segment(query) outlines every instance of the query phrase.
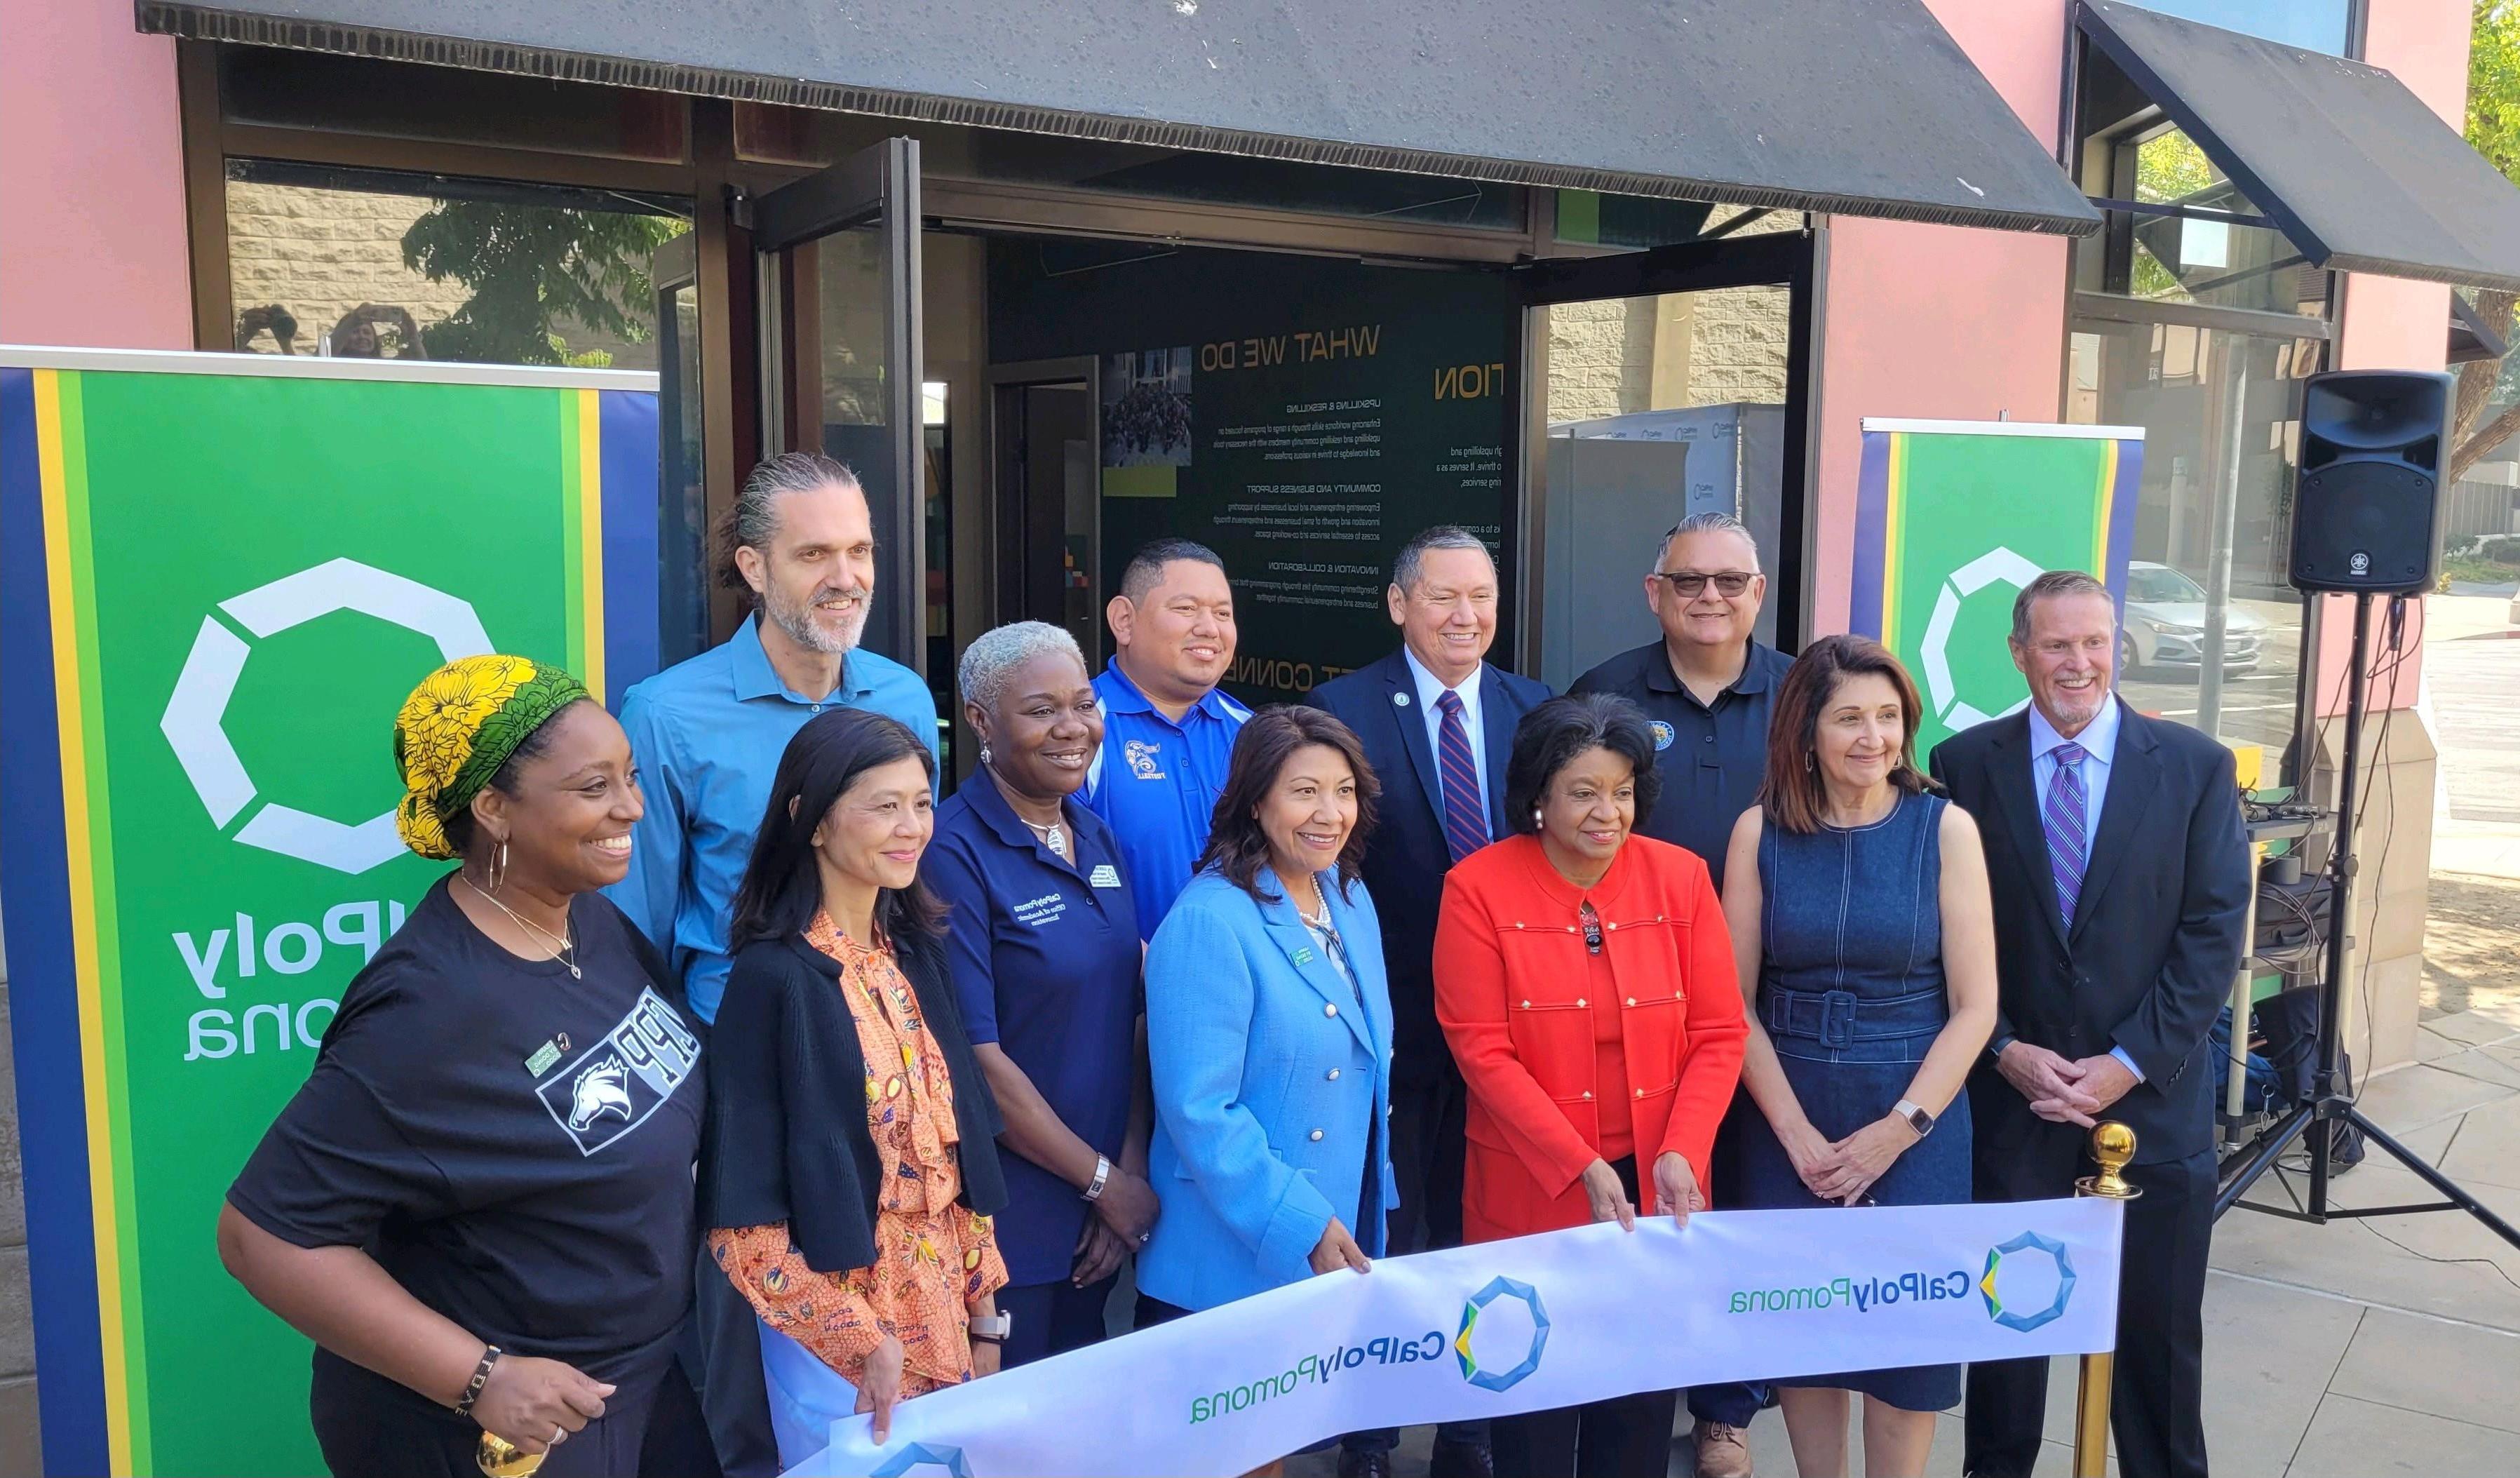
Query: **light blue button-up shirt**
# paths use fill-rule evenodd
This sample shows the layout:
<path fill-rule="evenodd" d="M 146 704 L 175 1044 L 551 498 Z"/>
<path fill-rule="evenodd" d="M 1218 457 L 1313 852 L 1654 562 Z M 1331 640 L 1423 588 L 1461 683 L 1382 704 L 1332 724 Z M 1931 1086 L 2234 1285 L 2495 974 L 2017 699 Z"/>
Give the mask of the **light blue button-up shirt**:
<path fill-rule="evenodd" d="M 915 671 L 862 649 L 845 655 L 837 689 L 818 701 L 788 689 L 767 658 L 754 616 L 727 642 L 636 685 L 623 697 L 620 714 L 639 768 L 647 810 L 635 829 L 629 875 L 606 891 L 682 973 L 691 1009 L 704 1021 L 713 1021 L 732 961 L 726 947 L 729 918 L 785 747 L 806 722 L 829 707 L 869 709 L 900 721 L 937 751 L 937 716 L 931 694 Z"/>
<path fill-rule="evenodd" d="M 2121 727 L 2120 700 L 2113 694 L 2095 717 L 2071 740 L 2086 751 L 2080 769 L 2086 794 L 2086 846 L 2096 839 Z M 2055 730 L 2035 703 L 2028 710 L 2034 785 L 2044 829 L 2048 793 L 2060 765 L 2052 751 L 2068 740 Z M 2145 1076 L 2124 1048 L 2113 1048 L 2111 1053 L 2141 1083 Z"/>

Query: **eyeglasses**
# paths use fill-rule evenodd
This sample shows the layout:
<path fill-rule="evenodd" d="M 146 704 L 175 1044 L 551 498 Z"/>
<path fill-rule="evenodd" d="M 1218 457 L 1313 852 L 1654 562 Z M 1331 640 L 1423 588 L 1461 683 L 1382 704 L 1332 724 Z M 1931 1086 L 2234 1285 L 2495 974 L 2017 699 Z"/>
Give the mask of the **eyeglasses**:
<path fill-rule="evenodd" d="M 1581 906 L 1579 915 L 1588 954 L 1598 956 L 1601 954 L 1603 946 L 1603 934 L 1601 925 L 1594 907 L 1588 902 Z"/>
<path fill-rule="evenodd" d="M 1702 593 L 1710 580 L 1721 596 L 1729 599 L 1740 596 L 1756 576 L 1754 572 L 1729 570 L 1713 573 L 1694 571 L 1655 571 L 1651 577 L 1667 582 L 1677 595 L 1686 599 L 1693 599 Z"/>

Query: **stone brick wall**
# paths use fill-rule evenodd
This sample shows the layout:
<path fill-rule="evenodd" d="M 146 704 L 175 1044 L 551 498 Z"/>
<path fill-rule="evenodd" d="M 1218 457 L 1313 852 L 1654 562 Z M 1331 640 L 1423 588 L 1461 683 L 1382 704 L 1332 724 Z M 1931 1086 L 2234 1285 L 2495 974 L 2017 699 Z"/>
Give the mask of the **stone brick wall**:
<path fill-rule="evenodd" d="M 434 284 L 402 262 L 402 236 L 434 202 L 427 197 L 231 180 L 227 185 L 232 299 L 239 316 L 276 303 L 295 318 L 294 353 L 312 356 L 344 315 L 365 302 L 408 311 L 423 336 L 467 301 L 472 290 L 452 279 Z M 613 368 L 653 369 L 656 363 L 653 340 L 639 344 L 563 321 L 554 328 L 572 352 L 609 352 Z M 271 335 L 257 330 L 237 348 L 257 352 L 282 352 Z"/>
<path fill-rule="evenodd" d="M 400 238 L 432 204 L 427 198 L 232 181 L 227 185 L 232 294 L 238 312 L 276 303 L 288 308 L 297 322 L 293 353 L 316 354 L 320 337 L 361 302 L 402 307 L 411 313 L 423 332 L 466 302 L 470 291 L 455 281 L 433 284 L 402 263 Z M 237 347 L 261 352 L 279 352 L 271 336 L 263 335 Z"/>
<path fill-rule="evenodd" d="M 1782 288 L 1745 288 L 1553 305 L 1550 310 L 1548 419 L 1552 422 L 1586 420 L 1643 411 L 1738 402 L 1779 404 L 1784 400 L 1789 292 Z M 1800 229 L 1801 216 L 1780 211 L 1745 226 L 1743 236 Z"/>

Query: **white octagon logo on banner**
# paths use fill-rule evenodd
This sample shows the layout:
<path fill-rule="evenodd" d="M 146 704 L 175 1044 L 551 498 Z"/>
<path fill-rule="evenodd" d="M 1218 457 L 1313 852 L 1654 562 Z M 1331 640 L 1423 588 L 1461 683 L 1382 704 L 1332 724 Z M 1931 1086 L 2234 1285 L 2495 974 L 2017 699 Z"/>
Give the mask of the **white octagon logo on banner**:
<path fill-rule="evenodd" d="M 1924 672 L 1927 700 L 1939 720 L 1955 733 L 1987 721 L 1990 716 L 1959 698 L 1948 652 L 1949 642 L 1963 603 L 1991 584 L 2003 583 L 2019 590 L 2046 571 L 2043 566 L 2001 545 L 1953 571 L 1940 591 L 1919 652 Z M 1993 717 L 2005 717 L 2028 706 L 2027 694 Z"/>
<path fill-rule="evenodd" d="M 434 641 L 446 662 L 493 650 L 472 605 L 416 581 L 346 559 L 337 559 L 279 579 L 222 603 L 219 608 L 255 638 L 265 638 L 338 610 L 354 610 L 411 630 Z M 256 801 L 256 788 L 223 728 L 224 712 L 251 649 L 246 641 L 214 618 L 205 615 L 161 719 L 161 730 L 215 825 L 222 828 Z M 403 849 L 391 810 L 354 825 L 263 801 L 235 835 L 243 843 L 356 875 L 399 856 Z"/>

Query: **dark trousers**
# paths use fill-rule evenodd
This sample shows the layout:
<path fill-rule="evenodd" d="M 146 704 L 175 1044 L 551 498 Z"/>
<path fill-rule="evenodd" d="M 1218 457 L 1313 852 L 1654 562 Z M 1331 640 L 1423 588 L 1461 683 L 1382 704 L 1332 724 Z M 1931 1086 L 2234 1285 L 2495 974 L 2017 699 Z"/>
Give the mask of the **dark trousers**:
<path fill-rule="evenodd" d="M 1737 1092 L 1718 1129 L 1711 1167 L 1701 1169 L 1707 1180 L 1710 1204 L 1719 1210 L 1742 1206 L 1737 1171 L 1737 1146 L 1743 1116 L 1760 1113 L 1746 1092 Z M 1768 1398 L 1764 1385 L 1735 1382 L 1692 1387 L 1686 1392 L 1687 1408 L 1696 1421 L 1747 1428 Z"/>
<path fill-rule="evenodd" d="M 1663 1478 L 1669 1469 L 1679 1392 L 1669 1390 L 1641 1393 L 1579 1406 L 1492 1418 L 1492 1451 L 1496 1478 Z M 1638 1162 L 1632 1154 L 1610 1162 L 1632 1203 L 1639 1195 Z"/>
<path fill-rule="evenodd" d="M 761 1359 L 759 1323 L 750 1302 L 732 1283 L 703 1244 L 697 1258 L 694 1312 L 679 1353 L 683 1365 L 690 1368 L 712 1446 L 725 1478 L 775 1478 L 781 1470 Z"/>
<path fill-rule="evenodd" d="M 1431 1060 L 1395 1065 L 1389 1120 L 1390 1152 L 1401 1204 L 1386 1219 L 1387 1252 L 1394 1255 L 1460 1246 L 1462 1241 L 1467 1089 L 1449 1052 L 1438 1049 Z M 1440 1423 L 1437 1441 L 1485 1447 L 1490 1435 L 1487 1419 Z M 1390 1452 L 1398 1445 L 1399 1429 L 1390 1428 L 1347 1434 L 1341 1445 L 1350 1452 Z"/>
<path fill-rule="evenodd" d="M 1117 1280 L 1117 1274 L 1081 1289 L 1068 1279 L 1002 1288 L 995 1296 L 996 1308 L 1012 1316 L 1012 1329 L 1001 1352 L 1001 1368 L 1011 1368 L 1096 1343 L 1105 1337 L 1104 1309 Z"/>
<path fill-rule="evenodd" d="M 309 1413 L 326 1467 L 338 1478 L 480 1478 L 474 1452 L 482 1434 L 478 1425 L 381 1375 L 318 1350 L 314 1356 Z M 551 1449 L 539 1471 L 555 1478 L 634 1478 L 643 1473 L 670 1473 L 699 1478 L 712 1471 L 689 1377 L 668 1358 L 620 1378 L 604 1414 Z"/>
<path fill-rule="evenodd" d="M 1678 1392 L 1661 1390 L 1578 1406 L 1492 1418 L 1494 1467 L 1499 1478 L 1664 1478 L 1670 1468 Z"/>
<path fill-rule="evenodd" d="M 2213 1153 L 2207 1149 L 2181 1160 L 2127 1166 L 2124 1177 L 2142 1192 L 2126 1207 L 2111 1422 L 2120 1471 L 2128 1478 L 2206 1478 L 2207 1455 L 2201 1420 L 2201 1310 L 2218 1175 Z M 1963 1471 L 1979 1478 L 2028 1478 L 2040 1454 L 2049 1361 L 2041 1359 L 1974 1364 L 1967 1371 Z M 1979 1201 L 2037 1199 L 2070 1194 L 2073 1179 L 2096 1168 L 2083 1156 L 2084 1130 L 2041 1121 L 2035 1131 L 1994 1150 L 1980 1139 L 1974 1177 Z"/>

